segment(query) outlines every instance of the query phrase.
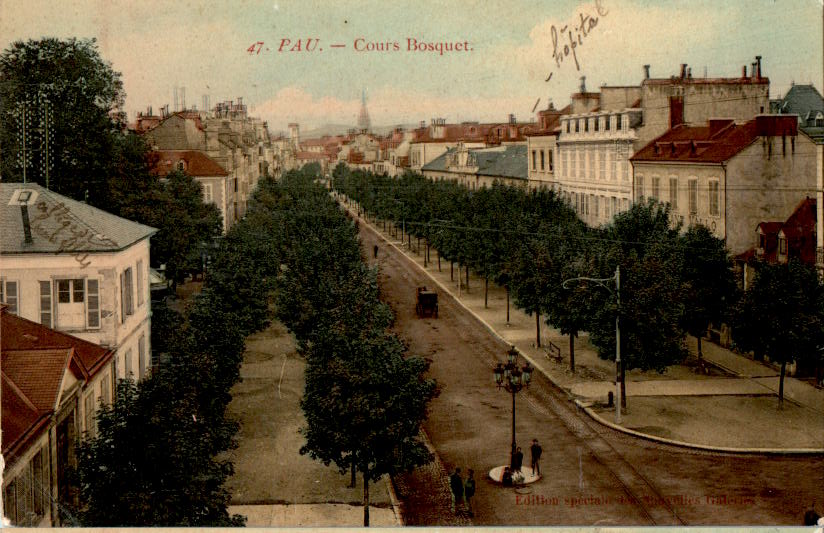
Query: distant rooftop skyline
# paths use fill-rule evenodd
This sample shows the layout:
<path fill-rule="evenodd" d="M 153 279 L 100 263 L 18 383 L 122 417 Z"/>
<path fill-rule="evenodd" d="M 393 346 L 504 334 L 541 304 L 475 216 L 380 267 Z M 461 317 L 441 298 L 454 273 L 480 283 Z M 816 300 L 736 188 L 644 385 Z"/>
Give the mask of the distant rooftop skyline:
<path fill-rule="evenodd" d="M 243 97 L 251 115 L 266 119 L 273 131 L 286 131 L 288 122 L 299 122 L 306 130 L 325 124 L 357 124 L 363 90 L 369 93 L 368 109 L 372 127 L 418 123 L 439 116 L 452 123 L 468 120 L 505 122 L 511 112 L 521 121 L 528 121 L 551 100 L 562 108 L 586 75 L 588 90 L 595 91 L 602 85 L 637 85 L 643 78 L 643 65 L 649 64 L 654 79 L 678 75 L 680 64 L 688 63 L 694 76 L 735 77 L 759 55 L 763 56 L 763 74 L 771 80 L 770 98 L 785 94 L 793 83 L 822 86 L 822 2 L 818 0 L 750 0 L 670 2 L 643 0 L 604 0 L 579 3 L 568 0 L 463 1 L 445 5 L 435 0 L 412 2 L 257 0 L 230 2 L 189 1 L 177 4 L 156 0 L 137 3 L 106 0 L 0 2 L 0 45 L 5 49 L 12 41 L 46 36 L 96 38 L 102 55 L 122 76 L 127 97 L 125 109 L 132 120 L 137 112 L 174 104 L 174 89 L 185 87 L 186 104 L 201 107 L 204 94 L 214 103 Z M 578 44 L 564 54 L 572 39 Z"/>

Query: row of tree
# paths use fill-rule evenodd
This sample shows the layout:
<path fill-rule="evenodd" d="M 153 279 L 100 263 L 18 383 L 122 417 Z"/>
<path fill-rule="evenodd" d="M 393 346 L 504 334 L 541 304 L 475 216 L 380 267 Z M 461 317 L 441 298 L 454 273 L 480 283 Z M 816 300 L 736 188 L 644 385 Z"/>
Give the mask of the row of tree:
<path fill-rule="evenodd" d="M 306 358 L 305 391 L 301 404 L 306 420 L 303 433 L 307 441 L 300 451 L 328 465 L 334 463 L 342 473 L 351 470 L 351 486 L 355 485 L 356 474 L 360 473 L 363 481 L 364 525 L 369 525 L 369 485 L 383 476 L 414 468 L 429 461 L 430 455 L 420 437 L 420 425 L 425 418 L 428 403 L 436 393 L 435 382 L 424 377 L 428 364 L 420 357 L 407 357 L 405 345 L 389 329 L 394 318 L 388 306 L 380 301 L 376 270 L 367 266 L 363 261 L 355 223 L 344 215 L 325 189 L 316 183 L 321 169 L 312 165 L 286 174 L 279 182 L 266 182 L 260 185 L 248 217 L 259 221 L 256 227 L 267 228 L 268 234 L 256 236 L 267 248 L 273 260 L 266 275 L 275 277 L 275 305 L 277 316 L 295 335 L 301 354 Z"/>
<path fill-rule="evenodd" d="M 80 448 L 76 483 L 79 487 L 79 506 L 73 524 L 88 526 L 242 526 L 246 519 L 228 513 L 229 493 L 222 487 L 234 468 L 224 453 L 235 447 L 236 422 L 227 417 L 226 410 L 231 399 L 230 388 L 239 381 L 246 336 L 267 326 L 274 279 L 268 264 L 272 257 L 262 252 L 267 242 L 255 218 L 241 220 L 221 241 L 203 289 L 187 306 L 182 315 L 161 304 L 152 304 L 152 355 L 154 363 L 152 373 L 137 384 L 131 379 L 119 380 L 114 403 L 102 406 L 98 413 L 96 435 L 85 439 Z"/>
<path fill-rule="evenodd" d="M 536 341 L 540 346 L 540 319 L 569 336 L 570 368 L 574 371 L 574 338 L 581 332 L 587 331 L 601 358 L 615 358 L 616 316 L 620 319 L 622 378 L 626 369 L 659 370 L 686 359 L 685 334 L 697 336 L 699 365 L 703 369 L 701 340 L 711 325 L 731 324 L 735 342 L 744 350 L 752 350 L 782 364 L 782 390 L 778 400 L 783 401 L 783 377 L 786 363 L 796 358 L 820 365 L 822 353 L 816 347 L 824 344 L 824 292 L 812 268 L 792 262 L 788 265 L 760 265 L 751 287 L 742 295 L 725 244 L 702 225 L 685 228 L 673 222 L 668 205 L 654 202 L 637 203 L 601 228 L 590 228 L 581 222 L 567 203 L 550 189 L 530 190 L 498 184 L 472 191 L 452 181 L 433 181 L 413 172 L 394 178 L 339 166 L 333 170 L 332 187 L 356 201 L 365 214 L 398 227 L 411 245 L 411 238 L 423 239 L 427 261 L 431 245 L 438 250 L 438 269 L 441 257 L 465 270 L 468 289 L 470 268 L 488 283 L 491 279 L 512 294 L 515 304 L 536 319 Z M 616 291 L 615 272 L 620 271 L 620 292 Z M 600 280 L 597 285 L 577 278 Z"/>

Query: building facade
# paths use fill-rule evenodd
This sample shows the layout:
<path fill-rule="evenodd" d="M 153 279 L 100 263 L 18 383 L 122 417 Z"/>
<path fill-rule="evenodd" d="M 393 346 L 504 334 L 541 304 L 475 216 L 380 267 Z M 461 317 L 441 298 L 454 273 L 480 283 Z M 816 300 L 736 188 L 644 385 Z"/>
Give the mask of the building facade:
<path fill-rule="evenodd" d="M 151 368 L 149 268 L 149 240 L 156 230 L 59 195 L 35 184 L 0 183 L 0 227 L 4 236 L 0 247 L 0 282 L 3 287 L 2 296 L 8 312 L 114 351 L 115 378 L 133 377 L 140 380 Z"/>

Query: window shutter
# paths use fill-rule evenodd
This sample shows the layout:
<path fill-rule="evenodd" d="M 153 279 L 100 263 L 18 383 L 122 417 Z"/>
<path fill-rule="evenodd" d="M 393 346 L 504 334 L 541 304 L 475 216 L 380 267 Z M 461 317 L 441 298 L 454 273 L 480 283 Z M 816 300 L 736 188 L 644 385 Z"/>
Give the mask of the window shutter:
<path fill-rule="evenodd" d="M 99 289 L 99 281 L 96 279 L 87 279 L 87 328 L 100 328 L 100 312 Z"/>
<path fill-rule="evenodd" d="M 52 298 L 51 281 L 39 281 L 40 293 L 40 323 L 48 327 L 52 327 Z"/>
<path fill-rule="evenodd" d="M 125 273 L 120 273 L 120 305 L 121 311 L 120 315 L 121 323 L 125 323 L 126 313 L 126 307 L 125 296 L 126 292 L 125 287 Z"/>

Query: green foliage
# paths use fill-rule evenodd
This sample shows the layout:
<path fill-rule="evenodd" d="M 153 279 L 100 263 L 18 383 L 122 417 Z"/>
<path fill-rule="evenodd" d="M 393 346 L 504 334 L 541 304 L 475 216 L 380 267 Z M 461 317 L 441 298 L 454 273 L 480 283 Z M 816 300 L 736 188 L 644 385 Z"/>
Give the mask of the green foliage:
<path fill-rule="evenodd" d="M 795 360 L 821 363 L 821 350 L 824 343 L 824 290 L 815 269 L 792 259 L 788 264 L 759 264 L 753 281 L 741 300 L 733 330 L 735 343 L 742 349 L 769 355 L 771 360 L 782 364 L 780 392 L 783 392 L 784 365 Z M 779 395 L 779 402 L 783 401 L 783 395 Z"/>
<path fill-rule="evenodd" d="M 229 516 L 226 509 L 230 495 L 221 487 L 232 471 L 231 463 L 214 459 L 213 442 L 208 436 L 220 429 L 210 426 L 210 420 L 201 417 L 195 397 L 196 384 L 173 383 L 158 377 L 150 377 L 136 386 L 131 380 L 120 380 L 116 394 L 115 406 L 102 406 L 97 418 L 98 437 L 84 441 L 79 450 L 79 468 L 80 500 L 87 503 L 78 513 L 80 522 L 86 525 L 105 526 L 144 526 L 215 527 L 242 526 L 245 520 L 237 515 Z"/>
<path fill-rule="evenodd" d="M 17 120 L 13 114 L 22 108 L 24 102 L 33 102 L 38 98 L 47 98 L 51 104 L 52 116 L 50 158 L 53 164 L 49 176 L 50 188 L 61 194 L 80 200 L 87 194 L 92 205 L 105 205 L 108 200 L 108 180 L 121 163 L 119 137 L 124 125 L 119 114 L 125 98 L 120 73 L 113 70 L 111 65 L 100 57 L 95 40 L 45 38 L 40 40 L 15 41 L 0 56 L 0 122 L 7 126 L 0 130 L 0 173 L 6 181 L 22 181 L 23 173 L 17 157 L 22 153 L 22 144 L 18 139 Z M 46 185 L 45 174 L 40 172 L 41 153 L 35 152 L 26 179 Z M 29 129 L 28 150 L 40 146 L 42 133 Z M 39 116 L 39 107 L 33 104 L 30 109 Z M 32 121 L 33 128 L 40 127 L 38 118 Z"/>

